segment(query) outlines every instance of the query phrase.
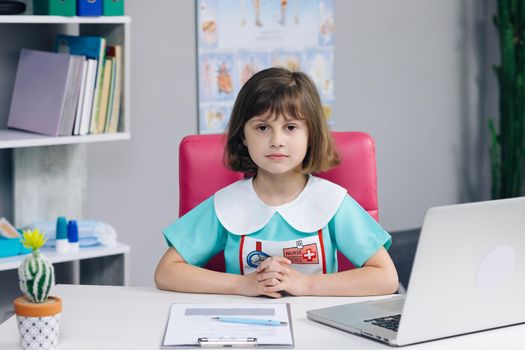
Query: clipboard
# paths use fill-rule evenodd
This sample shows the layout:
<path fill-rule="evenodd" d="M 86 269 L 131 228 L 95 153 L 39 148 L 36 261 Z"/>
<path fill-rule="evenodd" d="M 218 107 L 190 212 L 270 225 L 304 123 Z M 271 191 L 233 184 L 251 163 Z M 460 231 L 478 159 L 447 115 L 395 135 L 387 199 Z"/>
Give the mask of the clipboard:
<path fill-rule="evenodd" d="M 237 304 L 227 303 L 199 304 L 173 303 L 170 308 L 160 349 L 190 348 L 294 348 L 294 343 L 292 321 L 289 303 L 241 303 Z M 256 324 L 220 322 L 217 317 L 236 317 L 265 320 L 269 319 L 279 321 L 286 324 L 279 326 L 273 326 Z"/>

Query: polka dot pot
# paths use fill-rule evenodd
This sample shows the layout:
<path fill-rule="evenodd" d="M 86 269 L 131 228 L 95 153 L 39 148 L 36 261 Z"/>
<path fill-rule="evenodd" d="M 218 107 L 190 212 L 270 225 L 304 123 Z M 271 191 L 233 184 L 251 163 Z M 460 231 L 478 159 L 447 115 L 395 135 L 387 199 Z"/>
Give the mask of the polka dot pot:
<path fill-rule="evenodd" d="M 49 297 L 44 303 L 33 303 L 25 297 L 20 297 L 15 300 L 15 314 L 16 312 L 21 345 L 24 350 L 46 350 L 53 349 L 57 346 L 59 337 L 59 328 L 62 302 L 60 298 L 54 297 Z"/>
<path fill-rule="evenodd" d="M 17 316 L 18 326 L 20 337 L 20 342 L 23 349 L 28 350 L 44 350 L 53 349 L 57 346 L 59 333 L 60 313 L 53 316 L 43 317 L 31 317 Z"/>

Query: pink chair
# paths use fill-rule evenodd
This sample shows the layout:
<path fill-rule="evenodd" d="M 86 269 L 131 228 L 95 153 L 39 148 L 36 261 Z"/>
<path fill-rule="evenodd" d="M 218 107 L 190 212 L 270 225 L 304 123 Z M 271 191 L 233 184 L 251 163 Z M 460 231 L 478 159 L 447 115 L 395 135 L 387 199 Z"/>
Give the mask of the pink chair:
<path fill-rule="evenodd" d="M 224 135 L 191 135 L 183 138 L 179 148 L 179 216 L 181 216 L 212 195 L 218 190 L 238 180 L 244 178 L 244 174 L 227 169 L 223 164 Z M 377 188 L 376 179 L 375 144 L 370 135 L 362 132 L 333 132 L 332 135 L 341 158 L 341 164 L 331 170 L 317 175 L 338 184 L 347 189 L 348 193 L 374 218 L 378 220 Z M 209 261 L 205 268 L 217 271 L 225 271 L 224 258 L 222 252 Z M 339 271 L 343 271 L 354 267 L 342 254 L 338 253 Z"/>

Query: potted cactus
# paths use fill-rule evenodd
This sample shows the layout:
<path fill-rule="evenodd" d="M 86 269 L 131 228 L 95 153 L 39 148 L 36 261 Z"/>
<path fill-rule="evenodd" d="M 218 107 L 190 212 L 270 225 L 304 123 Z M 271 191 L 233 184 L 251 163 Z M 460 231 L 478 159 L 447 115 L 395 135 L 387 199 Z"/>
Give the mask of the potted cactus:
<path fill-rule="evenodd" d="M 23 349 L 52 349 L 58 344 L 59 324 L 61 308 L 61 299 L 57 297 L 49 296 L 49 293 L 54 284 L 54 269 L 52 264 L 41 254 L 39 250 L 45 242 L 44 234 L 36 230 L 28 230 L 23 232 L 22 242 L 25 247 L 31 249 L 32 253 L 24 260 L 18 270 L 19 276 L 20 288 L 24 295 L 14 300 L 14 307 L 17 318 L 21 344 Z"/>

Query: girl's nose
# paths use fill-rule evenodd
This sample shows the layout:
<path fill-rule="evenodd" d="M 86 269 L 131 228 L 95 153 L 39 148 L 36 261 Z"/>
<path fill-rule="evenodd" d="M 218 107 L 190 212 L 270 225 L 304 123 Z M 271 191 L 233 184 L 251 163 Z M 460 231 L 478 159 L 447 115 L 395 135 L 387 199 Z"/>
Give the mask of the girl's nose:
<path fill-rule="evenodd" d="M 280 148 L 284 146 L 284 141 L 282 133 L 278 131 L 276 131 L 272 133 L 272 136 L 270 142 L 270 147 L 273 148 Z"/>

